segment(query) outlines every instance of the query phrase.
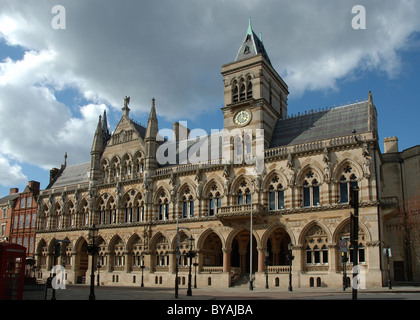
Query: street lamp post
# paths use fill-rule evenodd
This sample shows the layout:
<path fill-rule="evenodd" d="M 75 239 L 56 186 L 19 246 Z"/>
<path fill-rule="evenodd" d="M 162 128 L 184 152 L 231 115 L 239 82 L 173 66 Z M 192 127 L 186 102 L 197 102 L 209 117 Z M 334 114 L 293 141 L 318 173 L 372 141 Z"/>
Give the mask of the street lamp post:
<path fill-rule="evenodd" d="M 88 236 L 92 241 L 92 242 L 87 248 L 88 254 L 92 254 L 92 261 L 91 278 L 90 289 L 89 300 L 95 300 L 94 287 L 94 259 L 95 255 L 97 252 L 97 247 L 95 244 L 95 239 L 98 235 L 99 229 L 95 227 L 94 223 L 89 229 Z"/>
<path fill-rule="evenodd" d="M 290 242 L 288 245 L 288 251 L 289 269 L 289 286 L 288 290 L 291 291 L 293 291 L 292 284 L 292 262 L 294 258 L 294 257 L 292 253 L 293 246 Z"/>
<path fill-rule="evenodd" d="M 390 270 L 390 262 L 391 252 L 391 248 L 386 248 L 385 247 L 384 252 L 387 258 L 387 265 L 388 281 L 388 288 L 391 289 L 392 289 L 391 279 Z"/>
<path fill-rule="evenodd" d="M 195 255 L 195 251 L 194 253 L 192 250 L 194 243 L 194 239 L 191 234 L 191 236 L 188 240 L 190 245 L 190 250 L 187 255 L 189 257 L 190 261 L 189 269 L 188 282 L 187 296 L 192 296 L 191 284 L 192 272 L 192 259 Z"/>
<path fill-rule="evenodd" d="M 249 289 L 252 290 L 253 290 L 252 267 L 253 269 L 253 259 L 252 255 L 253 249 L 252 243 L 253 231 L 253 199 L 254 185 L 252 181 L 251 182 L 251 189 L 250 200 L 251 204 L 250 217 L 250 268 L 249 285 Z"/>
<path fill-rule="evenodd" d="M 194 281 L 194 288 L 197 288 L 197 269 L 198 265 L 197 261 L 197 257 L 195 254 L 195 261 L 193 265 L 194 267 L 195 272 Z"/>
<path fill-rule="evenodd" d="M 142 273 L 141 278 L 141 287 L 144 287 L 144 281 L 143 272 L 145 267 L 144 264 L 144 255 L 142 255 L 141 258 L 141 269 Z"/>
<path fill-rule="evenodd" d="M 99 260 L 97 262 L 98 275 L 97 273 L 97 285 L 99 288 L 100 284 L 100 270 L 101 266 Z"/>
<path fill-rule="evenodd" d="M 268 280 L 268 272 L 269 256 L 269 252 L 267 251 L 265 251 L 265 265 L 266 281 L 266 289 L 269 289 Z"/>

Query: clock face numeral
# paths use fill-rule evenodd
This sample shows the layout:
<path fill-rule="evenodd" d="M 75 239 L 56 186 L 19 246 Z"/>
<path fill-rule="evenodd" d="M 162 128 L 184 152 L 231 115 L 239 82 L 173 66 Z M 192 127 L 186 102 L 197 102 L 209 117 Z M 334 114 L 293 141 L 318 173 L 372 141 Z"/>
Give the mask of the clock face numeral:
<path fill-rule="evenodd" d="M 237 113 L 234 118 L 234 121 L 236 125 L 243 126 L 247 125 L 250 122 L 251 118 L 251 113 L 247 110 L 242 110 Z"/>

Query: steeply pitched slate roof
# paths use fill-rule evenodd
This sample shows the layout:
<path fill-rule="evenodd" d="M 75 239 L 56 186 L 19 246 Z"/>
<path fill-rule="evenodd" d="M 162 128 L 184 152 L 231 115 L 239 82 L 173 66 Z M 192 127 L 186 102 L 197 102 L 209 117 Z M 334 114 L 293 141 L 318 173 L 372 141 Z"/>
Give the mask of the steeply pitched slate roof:
<path fill-rule="evenodd" d="M 75 165 L 66 167 L 61 174 L 57 179 L 49 188 L 54 188 L 80 184 L 89 182 L 90 163 L 83 163 Z"/>
<path fill-rule="evenodd" d="M 0 198 L 0 205 L 8 204 L 9 201 L 14 200 L 20 196 L 20 193 L 13 193 L 15 194 L 10 194 L 4 197 Z"/>
<path fill-rule="evenodd" d="M 147 130 L 146 127 L 131 120 L 132 123 L 134 127 L 139 134 L 140 136 L 143 140 L 145 139 L 146 131 Z"/>
<path fill-rule="evenodd" d="M 354 130 L 358 133 L 369 131 L 369 101 L 359 103 L 317 112 L 313 112 L 284 119 L 279 119 L 276 124 L 271 141 L 270 148 L 304 143 L 343 136 L 351 135 Z"/>
<path fill-rule="evenodd" d="M 262 54 L 265 59 L 271 64 L 271 62 L 265 49 L 263 43 L 260 38 L 256 35 L 252 29 L 251 25 L 251 21 L 249 19 L 249 24 L 247 32 L 244 41 L 239 50 L 235 61 L 246 59 L 259 54 Z"/>

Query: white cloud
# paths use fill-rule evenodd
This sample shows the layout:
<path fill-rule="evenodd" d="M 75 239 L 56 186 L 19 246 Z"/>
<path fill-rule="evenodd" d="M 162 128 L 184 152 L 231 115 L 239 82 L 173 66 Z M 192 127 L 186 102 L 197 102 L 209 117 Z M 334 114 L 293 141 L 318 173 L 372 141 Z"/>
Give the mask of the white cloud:
<path fill-rule="evenodd" d="M 9 187 L 17 185 L 27 183 L 28 179 L 22 172 L 22 167 L 16 164 L 11 164 L 9 160 L 5 157 L 0 154 L 0 185 L 7 187 Z"/>
<path fill-rule="evenodd" d="M 54 30 L 51 26 L 53 1 L 33 0 L 1 2 L 0 7 L 0 35 L 10 44 L 22 46 L 28 50 L 21 61 L 4 60 L 0 65 L 0 113 L 5 121 L 0 122 L 0 149 L 12 159 L 29 162 L 46 168 L 59 165 L 66 151 L 71 162 L 88 161 L 92 139 L 99 115 L 104 109 L 120 111 L 124 96 L 132 96 L 130 108 L 148 115 L 151 99 L 155 96 L 158 115 L 173 120 L 191 119 L 203 113 L 219 115 L 223 100 L 223 85 L 220 73 L 222 65 L 233 61 L 245 35 L 249 15 L 256 33 L 263 32 L 263 40 L 273 65 L 288 83 L 292 98 L 310 90 L 337 89 L 337 81 L 357 69 L 378 70 L 394 78 L 400 71 L 399 50 L 404 49 L 411 34 L 420 30 L 420 2 L 407 0 L 396 1 L 374 0 L 364 3 L 367 14 L 367 30 L 351 29 L 352 7 L 361 1 L 312 0 L 290 1 L 269 0 L 261 1 L 166 1 L 110 1 L 105 4 L 101 0 L 81 1 L 65 1 L 61 3 L 66 9 L 66 30 Z M 89 101 L 85 106 L 67 106 L 57 98 L 57 91 L 70 87 L 75 88 Z"/>

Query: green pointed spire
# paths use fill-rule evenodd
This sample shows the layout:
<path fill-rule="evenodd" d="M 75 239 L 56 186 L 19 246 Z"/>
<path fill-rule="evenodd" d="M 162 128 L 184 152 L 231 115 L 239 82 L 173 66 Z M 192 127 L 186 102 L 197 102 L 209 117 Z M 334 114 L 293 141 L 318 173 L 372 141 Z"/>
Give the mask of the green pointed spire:
<path fill-rule="evenodd" d="M 253 32 L 251 21 L 251 17 L 249 17 L 249 22 L 246 36 L 242 45 L 239 50 L 235 61 L 240 61 L 238 60 L 246 59 L 259 54 L 262 54 L 265 59 L 271 64 L 270 60 L 264 47 L 262 40 L 262 34 L 260 34 L 260 38 Z"/>
<path fill-rule="evenodd" d="M 247 35 L 252 35 L 253 32 L 251 22 L 251 17 L 249 17 L 249 23 L 247 33 Z"/>

